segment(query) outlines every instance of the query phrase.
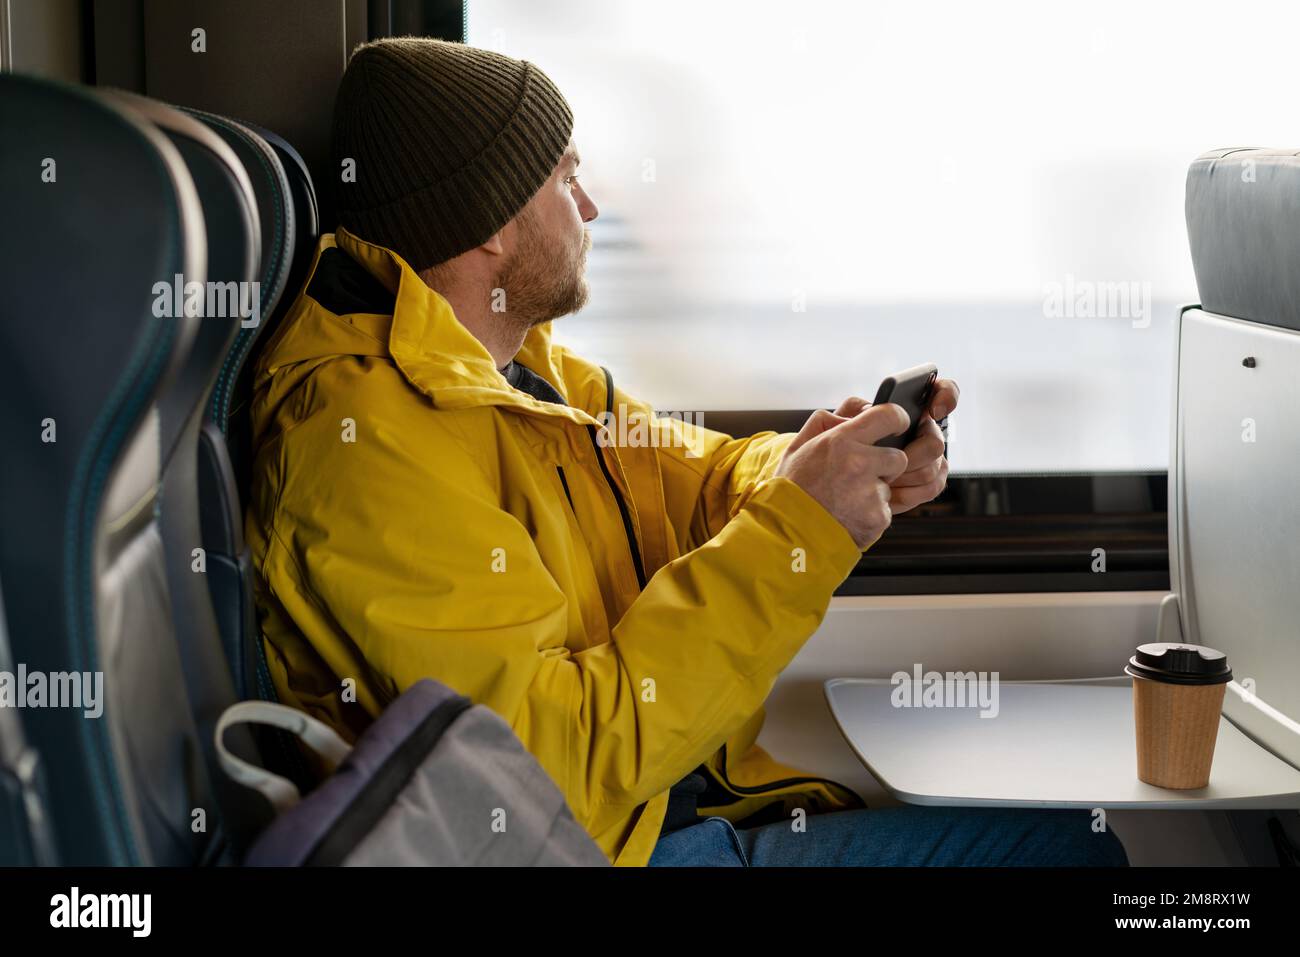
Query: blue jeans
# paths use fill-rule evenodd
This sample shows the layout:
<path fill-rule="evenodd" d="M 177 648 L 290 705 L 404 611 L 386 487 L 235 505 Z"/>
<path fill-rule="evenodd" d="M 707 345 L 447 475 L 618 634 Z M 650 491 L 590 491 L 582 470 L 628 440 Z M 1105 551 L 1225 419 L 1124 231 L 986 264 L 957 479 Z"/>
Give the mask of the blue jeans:
<path fill-rule="evenodd" d="M 1092 815 L 1086 810 L 933 807 L 909 806 L 848 810 L 806 816 L 804 831 L 796 831 L 785 821 L 739 830 L 723 817 L 711 817 L 661 837 L 648 864 L 652 866 L 1127 866 L 1128 860 L 1121 843 L 1109 830 L 1099 833 L 1092 831 Z"/>

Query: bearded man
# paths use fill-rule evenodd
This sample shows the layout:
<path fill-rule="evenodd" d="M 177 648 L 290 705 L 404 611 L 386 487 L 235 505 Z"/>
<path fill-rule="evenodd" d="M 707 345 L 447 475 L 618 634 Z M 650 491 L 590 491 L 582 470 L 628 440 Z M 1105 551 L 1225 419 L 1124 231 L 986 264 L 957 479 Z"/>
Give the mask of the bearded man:
<path fill-rule="evenodd" d="M 588 295 L 583 269 L 597 207 L 580 182 L 570 107 L 553 83 L 534 65 L 459 44 L 404 37 L 367 44 L 353 53 L 337 96 L 332 135 L 341 227 L 322 238 L 306 286 L 257 361 L 252 409 L 256 454 L 247 530 L 268 669 L 277 696 L 355 738 L 404 688 L 431 677 L 501 714 L 561 789 L 577 819 L 615 864 L 1124 863 L 1123 850 L 1110 834 L 1094 834 L 1085 812 L 866 808 L 853 790 L 780 763 L 756 744 L 764 700 L 779 674 L 818 627 L 834 591 L 898 513 L 933 499 L 945 486 L 948 468 L 939 421 L 957 408 L 957 387 L 941 379 L 915 439 L 903 451 L 875 445 L 910 426 L 903 409 L 848 397 L 835 413 L 815 412 L 798 434 L 763 433 L 738 439 L 669 417 L 616 388 L 612 374 L 552 342 L 551 321 L 581 309 Z M 655 434 L 618 446 L 610 421 L 634 417 Z"/>

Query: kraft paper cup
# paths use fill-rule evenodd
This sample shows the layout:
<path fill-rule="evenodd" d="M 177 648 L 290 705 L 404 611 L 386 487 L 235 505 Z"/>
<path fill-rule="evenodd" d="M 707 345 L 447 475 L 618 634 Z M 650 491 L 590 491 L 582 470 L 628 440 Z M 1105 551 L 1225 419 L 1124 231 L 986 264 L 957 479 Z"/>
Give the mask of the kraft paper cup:
<path fill-rule="evenodd" d="M 1212 648 L 1185 644 L 1153 643 L 1140 646 L 1124 671 L 1132 676 L 1138 776 L 1145 783 L 1172 789 L 1198 789 L 1208 785 L 1226 685 L 1233 678 L 1224 654 Z"/>

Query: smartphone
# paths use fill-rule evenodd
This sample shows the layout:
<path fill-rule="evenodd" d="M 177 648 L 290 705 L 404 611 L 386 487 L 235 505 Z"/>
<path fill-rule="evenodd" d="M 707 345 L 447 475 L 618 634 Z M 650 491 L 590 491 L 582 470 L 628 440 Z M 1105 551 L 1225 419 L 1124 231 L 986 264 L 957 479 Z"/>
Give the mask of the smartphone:
<path fill-rule="evenodd" d="M 928 409 L 938 369 L 932 362 L 914 367 L 885 378 L 879 386 L 873 404 L 892 403 L 901 406 L 909 415 L 911 423 L 905 434 L 886 437 L 877 442 L 875 446 L 901 449 L 915 439 L 921 419 Z"/>

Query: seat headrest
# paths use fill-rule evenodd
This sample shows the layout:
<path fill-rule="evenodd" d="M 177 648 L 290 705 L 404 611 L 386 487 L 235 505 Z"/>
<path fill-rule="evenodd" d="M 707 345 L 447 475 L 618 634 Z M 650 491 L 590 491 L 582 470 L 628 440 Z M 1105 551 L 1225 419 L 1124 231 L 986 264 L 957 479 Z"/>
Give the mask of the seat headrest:
<path fill-rule="evenodd" d="M 1290 149 L 1232 148 L 1203 153 L 1192 163 L 1187 176 L 1185 209 L 1191 254 L 1201 303 L 1204 310 L 1229 317 L 1300 330 L 1300 196 L 1300 153 Z"/>

